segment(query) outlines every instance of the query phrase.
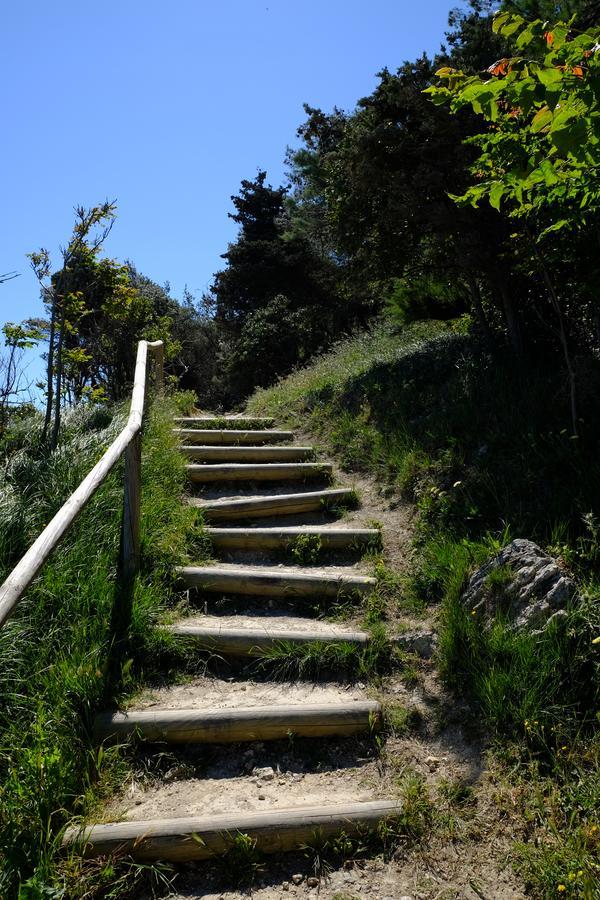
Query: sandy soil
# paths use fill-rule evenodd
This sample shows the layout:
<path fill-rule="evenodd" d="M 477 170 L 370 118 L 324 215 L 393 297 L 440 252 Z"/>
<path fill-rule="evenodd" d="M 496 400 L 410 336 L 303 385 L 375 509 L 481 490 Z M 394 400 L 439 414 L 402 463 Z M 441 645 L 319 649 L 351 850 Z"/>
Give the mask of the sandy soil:
<path fill-rule="evenodd" d="M 366 699 L 365 692 L 356 686 L 336 683 L 291 682 L 271 681 L 262 682 L 230 679 L 226 680 L 207 676 L 194 679 L 189 683 L 165 687 L 162 686 L 150 691 L 136 701 L 135 708 L 142 709 L 158 708 L 169 709 L 226 709 L 244 706 L 266 706 L 280 704 L 310 704 L 344 702 Z"/>

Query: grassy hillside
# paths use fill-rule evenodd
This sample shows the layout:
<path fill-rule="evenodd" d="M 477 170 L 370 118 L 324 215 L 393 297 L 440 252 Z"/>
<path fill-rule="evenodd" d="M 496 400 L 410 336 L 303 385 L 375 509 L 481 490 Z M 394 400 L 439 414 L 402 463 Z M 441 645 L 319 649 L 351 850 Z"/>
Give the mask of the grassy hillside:
<path fill-rule="evenodd" d="M 194 511 L 179 502 L 185 475 L 183 460 L 174 447 L 171 429 L 172 403 L 155 403 L 147 419 L 143 443 L 142 535 L 143 570 L 136 586 L 129 641 L 118 664 L 113 664 L 114 625 L 119 618 L 119 596 L 115 580 L 122 501 L 122 470 L 118 466 L 80 516 L 0 634 L 0 897 L 43 898 L 102 896 L 105 884 L 117 895 L 114 871 L 82 870 L 79 859 L 59 862 L 57 850 L 62 825 L 75 814 L 84 814 L 94 808 L 122 774 L 118 752 L 96 752 L 91 736 L 92 715 L 106 703 L 136 687 L 144 665 L 152 665 L 158 649 L 152 627 L 164 605 L 173 564 L 177 563 L 195 520 Z M 4 468 L 0 476 L 0 575 L 5 576 L 123 426 L 123 415 L 81 406 L 68 414 L 60 447 L 50 456 L 40 445 L 41 422 L 30 414 L 4 435 Z"/>
<path fill-rule="evenodd" d="M 408 589 L 439 610 L 440 645 L 439 666 L 449 685 L 472 700 L 476 722 L 483 722 L 505 774 L 507 795 L 516 803 L 528 839 L 513 854 L 535 897 L 566 896 L 597 897 L 600 880 L 598 813 L 600 806 L 600 741 L 598 729 L 600 645 L 593 643 L 600 633 L 598 562 L 600 558 L 600 475 L 597 464 L 599 437 L 596 409 L 600 390 L 600 371 L 590 364 L 581 385 L 581 438 L 570 437 L 567 384 L 550 361 L 541 359 L 524 369 L 465 334 L 460 320 L 453 323 L 417 323 L 398 331 L 383 321 L 366 333 L 340 342 L 333 351 L 251 398 L 247 407 L 252 414 L 272 414 L 281 422 L 303 425 L 328 445 L 348 471 L 369 472 L 417 507 L 419 514 L 414 539 L 418 554 Z M 566 624 L 549 629 L 543 636 L 516 635 L 501 623 L 486 631 L 458 602 L 462 586 L 471 570 L 513 537 L 531 537 L 559 558 L 579 581 L 581 598 L 569 613 Z"/>

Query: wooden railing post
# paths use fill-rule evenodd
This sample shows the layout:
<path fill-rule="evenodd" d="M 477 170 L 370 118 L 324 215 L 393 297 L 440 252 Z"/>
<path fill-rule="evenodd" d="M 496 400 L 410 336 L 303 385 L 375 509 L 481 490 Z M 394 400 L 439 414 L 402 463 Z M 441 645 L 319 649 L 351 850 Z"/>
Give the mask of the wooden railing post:
<path fill-rule="evenodd" d="M 130 584 L 139 570 L 140 552 L 140 517 L 141 495 L 141 435 L 139 430 L 129 444 L 125 451 L 124 484 L 124 504 L 122 522 L 121 549 L 121 576 L 125 585 Z"/>

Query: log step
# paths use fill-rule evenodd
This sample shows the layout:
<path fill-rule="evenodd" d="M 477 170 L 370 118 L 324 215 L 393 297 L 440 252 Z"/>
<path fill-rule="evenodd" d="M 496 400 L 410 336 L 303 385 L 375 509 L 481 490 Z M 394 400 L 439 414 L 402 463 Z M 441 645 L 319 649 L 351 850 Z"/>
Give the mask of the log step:
<path fill-rule="evenodd" d="M 97 716 L 94 725 L 94 732 L 97 740 L 118 739 L 135 736 L 149 742 L 186 743 L 224 743 L 283 739 L 292 734 L 299 737 L 324 738 L 357 734 L 379 727 L 381 720 L 381 705 L 374 700 L 336 703 L 277 705 L 222 709 L 147 709 L 102 713 Z"/>
<path fill-rule="evenodd" d="M 198 443 L 205 445 L 254 445 L 264 443 L 275 443 L 293 440 L 293 432 L 289 431 L 261 430 L 212 429 L 176 428 L 172 430 L 182 441 Z"/>
<path fill-rule="evenodd" d="M 340 549 L 358 549 L 367 546 L 379 547 L 381 543 L 381 532 L 376 529 L 334 528 L 313 526 L 309 527 L 262 528 L 206 528 L 205 532 L 211 539 L 214 546 L 219 549 L 265 550 L 286 548 L 305 537 L 318 538 L 320 548 L 325 550 Z"/>
<path fill-rule="evenodd" d="M 338 574 L 312 573 L 308 571 L 294 572 L 277 569 L 259 569 L 241 566 L 228 568 L 213 566 L 204 567 L 187 566 L 179 567 L 176 571 L 187 587 L 193 587 L 210 592 L 287 597 L 310 596 L 319 595 L 336 597 L 343 593 L 358 593 L 363 594 L 371 592 L 376 584 L 376 578 L 346 574 Z"/>
<path fill-rule="evenodd" d="M 291 628 L 273 627 L 236 628 L 229 626 L 188 624 L 180 623 L 164 627 L 177 638 L 193 641 L 201 649 L 218 653 L 228 656 L 258 656 L 284 642 L 298 645 L 309 643 L 350 643 L 363 646 L 367 644 L 370 636 L 367 632 L 354 631 L 341 631 L 330 628 L 321 628 L 310 631 Z"/>
<path fill-rule="evenodd" d="M 333 470 L 331 464 L 312 463 L 291 463 L 251 464 L 234 463 L 230 464 L 204 465 L 186 465 L 187 476 L 192 482 L 201 483 L 219 481 L 233 481 L 246 480 L 250 481 L 265 480 L 292 480 L 312 478 L 324 478 L 331 477 Z"/>
<path fill-rule="evenodd" d="M 317 807 L 299 807 L 258 812 L 111 823 L 84 827 L 79 826 L 68 829 L 63 837 L 63 846 L 80 845 L 86 858 L 124 852 L 141 861 L 164 860 L 179 862 L 206 859 L 226 852 L 234 843 L 238 834 L 248 834 L 256 843 L 257 848 L 264 853 L 274 853 L 292 850 L 310 843 L 317 834 L 325 838 L 340 832 L 350 835 L 367 830 L 375 830 L 382 822 L 399 817 L 400 811 L 399 800 L 378 800 Z"/>
<path fill-rule="evenodd" d="M 312 459 L 314 455 L 313 447 L 281 446 L 207 446 L 197 445 L 187 446 L 183 445 L 180 449 L 188 458 L 202 462 L 254 462 L 259 463 L 274 462 L 278 463 L 293 462 L 300 462 Z"/>
<path fill-rule="evenodd" d="M 194 417 L 175 417 L 174 422 L 179 425 L 191 427 L 226 429 L 244 429 L 256 427 L 261 428 L 269 428 L 273 426 L 275 420 L 271 417 L 248 417 L 236 416 L 232 417 L 224 416 L 196 416 Z"/>
<path fill-rule="evenodd" d="M 322 510 L 338 505 L 343 506 L 354 504 L 356 496 L 354 490 L 341 488 L 298 493 L 207 501 L 192 497 L 189 502 L 202 510 L 206 519 L 211 521 L 260 517 L 284 516 L 294 514 Z"/>

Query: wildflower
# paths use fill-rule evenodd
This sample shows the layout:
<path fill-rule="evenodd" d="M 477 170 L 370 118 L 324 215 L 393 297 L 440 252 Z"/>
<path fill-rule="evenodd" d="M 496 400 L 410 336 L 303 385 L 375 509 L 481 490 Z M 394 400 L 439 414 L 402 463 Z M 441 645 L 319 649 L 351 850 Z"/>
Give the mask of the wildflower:
<path fill-rule="evenodd" d="M 562 883 L 558 885 L 558 892 L 562 892 L 566 891 L 566 886 Z"/>

